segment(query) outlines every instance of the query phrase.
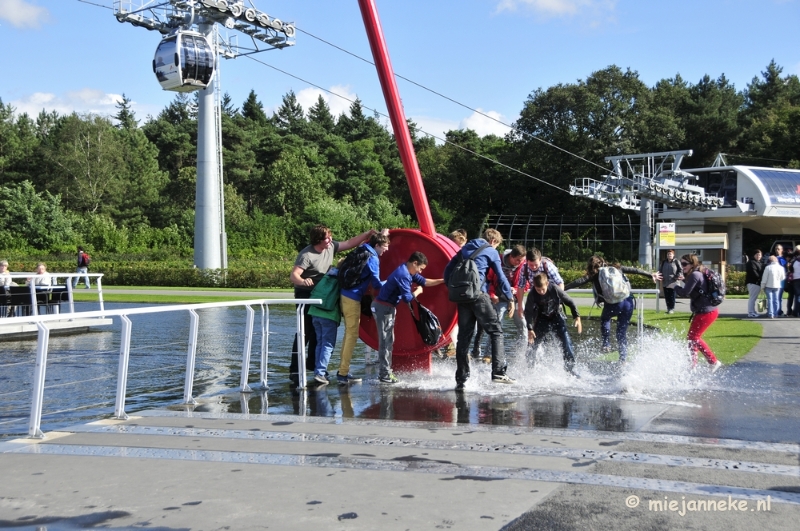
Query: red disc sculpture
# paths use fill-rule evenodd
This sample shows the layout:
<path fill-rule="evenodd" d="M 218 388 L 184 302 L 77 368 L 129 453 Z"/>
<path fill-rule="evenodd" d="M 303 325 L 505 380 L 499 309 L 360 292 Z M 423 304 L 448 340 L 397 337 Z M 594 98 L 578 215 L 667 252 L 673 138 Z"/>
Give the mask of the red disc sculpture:
<path fill-rule="evenodd" d="M 381 258 L 381 278 L 385 278 L 401 264 L 406 262 L 415 250 L 425 254 L 429 262 L 422 275 L 428 278 L 442 278 L 444 268 L 459 248 L 448 238 L 436 233 L 415 154 L 374 0 L 359 0 L 359 5 L 386 103 L 419 224 L 421 229 L 398 229 L 390 231 L 391 241 L 390 248 Z M 442 285 L 424 289 L 418 300 L 436 314 L 440 321 L 444 334 L 440 345 L 425 345 L 417 332 L 409 310 L 401 304 L 397 309 L 393 355 L 393 369 L 398 370 L 430 370 L 432 350 L 449 342 L 449 337 L 457 319 L 457 306 L 449 301 L 446 287 Z M 370 316 L 361 318 L 360 337 L 370 347 L 377 349 L 377 332 L 374 319 Z"/>

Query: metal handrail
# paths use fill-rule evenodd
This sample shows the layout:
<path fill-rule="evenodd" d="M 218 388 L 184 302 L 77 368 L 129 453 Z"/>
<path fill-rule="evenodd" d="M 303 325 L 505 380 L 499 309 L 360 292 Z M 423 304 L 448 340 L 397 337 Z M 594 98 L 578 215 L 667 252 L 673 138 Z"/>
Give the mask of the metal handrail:
<path fill-rule="evenodd" d="M 73 294 L 74 292 L 71 280 L 74 278 L 81 278 L 88 277 L 96 279 L 98 298 L 101 310 L 104 310 L 104 304 L 102 288 L 102 277 L 105 275 L 101 273 L 49 273 L 41 274 L 19 272 L 6 275 L 12 279 L 21 279 L 26 281 L 30 279 L 41 278 L 48 278 L 57 280 L 62 277 L 66 279 L 64 286 L 68 295 L 68 299 L 69 313 L 75 313 Z M 37 291 L 37 285 L 33 282 L 28 285 L 31 296 L 31 310 L 34 316 L 38 315 L 38 307 L 36 299 L 37 292 L 45 292 L 51 291 L 55 287 L 62 287 L 58 284 L 44 285 L 38 285 L 39 290 Z M 23 285 L 17 287 L 27 287 Z"/>
<path fill-rule="evenodd" d="M 660 291 L 657 289 L 631 289 L 631 294 L 636 295 L 637 307 L 637 332 L 640 344 L 640 348 L 644 329 L 644 306 L 642 303 L 645 295 L 656 295 L 656 311 L 659 312 Z M 588 289 L 570 289 L 568 293 L 587 293 L 594 294 L 594 290 Z"/>
<path fill-rule="evenodd" d="M 129 418 L 125 412 L 125 401 L 132 326 L 129 316 L 165 312 L 186 311 L 190 313 L 190 324 L 183 404 L 197 404 L 192 395 L 199 320 L 196 310 L 212 308 L 246 306 L 247 316 L 240 383 L 242 392 L 251 392 L 251 388 L 247 383 L 249 371 L 254 323 L 254 311 L 251 306 L 262 306 L 260 387 L 267 389 L 267 364 L 269 325 L 269 306 L 275 304 L 297 304 L 296 312 L 298 341 L 298 367 L 305 367 L 306 352 L 305 345 L 304 309 L 306 305 L 322 304 L 320 299 L 253 299 L 242 301 L 227 301 L 193 304 L 171 305 L 153 307 L 81 312 L 81 317 L 119 317 L 122 322 L 119 363 L 114 418 L 123 420 Z M 75 314 L 53 314 L 6 318 L 6 323 L 35 323 L 38 329 L 36 363 L 34 371 L 31 410 L 28 434 L 30 438 L 44 438 L 41 423 L 44 389 L 50 330 L 45 324 L 52 322 L 72 320 Z M 305 370 L 299 370 L 299 388 L 305 390 L 307 383 Z"/>

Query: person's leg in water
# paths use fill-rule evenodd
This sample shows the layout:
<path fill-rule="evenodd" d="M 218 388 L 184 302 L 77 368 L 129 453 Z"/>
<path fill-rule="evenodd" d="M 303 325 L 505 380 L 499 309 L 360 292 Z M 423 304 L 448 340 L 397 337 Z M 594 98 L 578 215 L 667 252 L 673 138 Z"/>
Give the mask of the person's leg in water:
<path fill-rule="evenodd" d="M 574 374 L 575 357 L 572 342 L 567 330 L 567 324 L 563 315 L 557 314 L 553 319 L 553 328 L 560 339 L 562 343 L 564 366 L 566 371 Z"/>
<path fill-rule="evenodd" d="M 456 358 L 457 368 L 455 376 L 457 390 L 462 389 L 470 376 L 469 357 L 470 344 L 472 340 L 472 336 L 475 332 L 476 319 L 472 309 L 472 304 L 463 303 L 458 305 L 458 333 L 456 345 Z"/>
<path fill-rule="evenodd" d="M 535 366 L 537 350 L 543 345 L 546 338 L 551 329 L 550 324 L 550 320 L 543 316 L 539 316 L 536 321 L 533 332 L 535 336 L 534 341 L 530 348 L 529 357 L 530 355 L 531 364 Z"/>
<path fill-rule="evenodd" d="M 610 339 L 611 318 L 614 314 L 613 311 L 617 305 L 604 303 L 600 318 L 601 326 L 602 348 L 603 352 L 611 352 Z"/>
<path fill-rule="evenodd" d="M 719 312 L 718 308 L 714 308 L 714 310 L 710 312 L 702 314 L 694 314 L 690 326 L 687 336 L 689 347 L 692 353 L 693 365 L 696 364 L 698 350 L 703 353 L 709 364 L 713 366 L 717 363 L 717 358 L 706 342 L 702 339 L 702 335 L 718 317 Z"/>
<path fill-rule="evenodd" d="M 513 379 L 506 376 L 507 362 L 504 347 L 504 341 L 502 329 L 488 294 L 482 293 L 478 299 L 472 305 L 472 311 L 476 320 L 490 338 L 491 345 L 492 381 L 503 383 L 513 383 Z"/>
<path fill-rule="evenodd" d="M 474 332 L 474 342 L 471 354 L 473 358 L 482 358 L 482 350 L 481 345 L 483 340 L 484 332 L 480 324 L 476 322 Z M 489 355 L 491 353 L 486 353 Z"/>
<path fill-rule="evenodd" d="M 305 370 L 313 371 L 315 366 L 315 360 L 317 340 L 312 320 L 312 316 L 308 314 L 310 306 L 306 305 L 303 311 L 303 317 L 306 348 Z M 299 383 L 298 362 L 298 335 L 296 334 L 294 338 L 290 363 L 289 375 L 291 382 L 296 385 Z M 296 289 L 294 294 L 296 299 L 305 299 L 310 298 L 310 292 Z"/>
<path fill-rule="evenodd" d="M 628 347 L 627 334 L 628 327 L 631 321 L 634 303 L 632 297 L 630 297 L 619 303 L 617 318 L 616 337 L 620 354 L 619 361 L 623 363 L 627 360 Z"/>

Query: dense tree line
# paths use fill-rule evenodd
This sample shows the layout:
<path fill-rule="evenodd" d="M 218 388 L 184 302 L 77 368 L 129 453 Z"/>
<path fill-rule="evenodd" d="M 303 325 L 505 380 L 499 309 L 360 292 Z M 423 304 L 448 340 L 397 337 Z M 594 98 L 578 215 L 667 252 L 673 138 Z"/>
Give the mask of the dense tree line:
<path fill-rule="evenodd" d="M 440 145 L 411 126 L 413 139 L 438 231 L 464 226 L 474 233 L 489 213 L 560 214 L 567 210 L 588 215 L 614 213 L 608 206 L 569 197 L 564 191 L 577 178 L 602 176 L 608 155 L 687 149 L 695 151 L 684 167 L 708 166 L 721 151 L 729 155 L 731 163 L 800 168 L 800 80 L 772 62 L 740 92 L 723 76 L 689 83 L 677 75 L 648 88 L 634 71 L 611 66 L 576 82 L 533 91 L 524 102 L 514 130 L 504 137 L 480 136 L 470 130 L 453 130 Z M 61 115 L 43 110 L 36 118 L 18 113 L 0 99 L 0 251 L 70 252 L 78 242 L 105 253 L 191 255 L 196 174 L 197 105 L 194 98 L 180 93 L 159 115 L 139 122 L 125 96 L 113 118 L 90 115 Z M 227 95 L 223 98 L 222 125 L 226 227 L 231 257 L 288 256 L 305 243 L 308 226 L 322 221 L 342 238 L 375 226 L 412 226 L 416 222 L 395 140 L 378 116 L 368 116 L 357 99 L 346 114 L 335 117 L 322 97 L 310 109 L 303 109 L 291 91 L 274 114 L 268 117 L 253 90 L 238 109 Z"/>

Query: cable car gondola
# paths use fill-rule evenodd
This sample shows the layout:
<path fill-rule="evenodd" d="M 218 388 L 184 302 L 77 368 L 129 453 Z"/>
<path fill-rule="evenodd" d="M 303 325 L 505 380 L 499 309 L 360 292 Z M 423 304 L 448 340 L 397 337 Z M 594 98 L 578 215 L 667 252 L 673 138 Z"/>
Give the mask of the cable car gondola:
<path fill-rule="evenodd" d="M 211 81 L 214 71 L 214 54 L 207 38 L 203 35 L 192 31 L 180 30 L 169 35 L 163 39 L 157 48 L 153 62 L 153 70 L 159 82 L 164 90 L 183 92 L 190 92 L 206 88 Z"/>

